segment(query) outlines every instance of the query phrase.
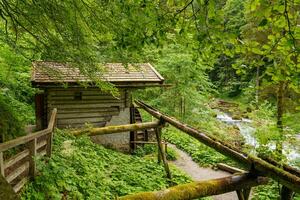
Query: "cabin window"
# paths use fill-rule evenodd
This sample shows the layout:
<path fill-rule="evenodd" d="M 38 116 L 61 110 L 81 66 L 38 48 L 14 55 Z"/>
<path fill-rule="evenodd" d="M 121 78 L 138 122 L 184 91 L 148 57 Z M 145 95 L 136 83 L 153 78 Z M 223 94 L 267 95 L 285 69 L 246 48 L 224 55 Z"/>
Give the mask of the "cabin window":
<path fill-rule="evenodd" d="M 75 92 L 74 95 L 74 100 L 82 100 L 82 92 Z"/>

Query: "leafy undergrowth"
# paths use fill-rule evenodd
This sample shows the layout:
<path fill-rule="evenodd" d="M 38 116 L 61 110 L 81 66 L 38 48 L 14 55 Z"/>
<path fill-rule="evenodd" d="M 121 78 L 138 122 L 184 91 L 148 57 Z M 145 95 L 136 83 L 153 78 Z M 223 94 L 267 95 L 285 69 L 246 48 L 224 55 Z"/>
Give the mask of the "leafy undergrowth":
<path fill-rule="evenodd" d="M 108 149 L 96 144 L 92 143 L 89 138 L 85 136 L 76 138 L 65 134 L 64 131 L 57 130 L 55 134 L 54 141 L 53 154 L 47 165 L 40 161 L 38 164 L 40 175 L 36 177 L 35 181 L 28 184 L 22 193 L 22 199 L 114 199 L 118 196 L 122 196 L 128 194 L 143 191 L 150 191 L 162 189 L 170 186 L 170 183 L 167 181 L 163 167 L 153 161 L 140 158 L 141 157 L 127 155 Z M 172 180 L 173 184 L 185 183 L 191 181 L 188 177 L 176 169 L 172 168 L 173 179 Z"/>
<path fill-rule="evenodd" d="M 142 148 L 140 145 L 134 153 L 136 156 L 143 157 L 148 159 L 157 160 L 158 149 L 156 144 L 145 144 Z M 171 147 L 167 147 L 166 156 L 167 160 L 172 161 L 176 160 L 178 155 L 177 155 L 176 151 L 172 148 Z"/>
<path fill-rule="evenodd" d="M 171 143 L 176 145 L 176 146 L 189 154 L 195 162 L 197 162 L 200 166 L 207 167 L 216 165 L 218 163 L 227 163 L 232 165 L 236 165 L 232 160 L 224 156 L 213 149 L 201 143 L 197 140 L 182 132 L 174 128 L 166 128 L 168 129 L 164 129 L 163 136 L 164 139 Z"/>

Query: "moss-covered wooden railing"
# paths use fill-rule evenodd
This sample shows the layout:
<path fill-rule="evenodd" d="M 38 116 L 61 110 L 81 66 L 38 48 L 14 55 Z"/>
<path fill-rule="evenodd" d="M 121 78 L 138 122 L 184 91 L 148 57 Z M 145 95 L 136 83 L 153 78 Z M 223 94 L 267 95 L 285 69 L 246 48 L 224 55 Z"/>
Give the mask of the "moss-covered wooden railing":
<path fill-rule="evenodd" d="M 6 182 L 12 186 L 14 192 L 19 192 L 20 190 L 28 180 L 36 175 L 36 167 L 35 156 L 42 156 L 46 155 L 50 157 L 51 155 L 52 148 L 53 130 L 55 126 L 56 116 L 57 110 L 53 109 L 47 128 L 43 130 L 24 136 L 0 144 L 0 173 L 3 178 L 5 178 Z M 21 145 L 25 146 L 17 154 L 5 159 L 4 152 L 15 148 Z M 6 192 L 7 194 L 8 189 L 4 190 L 5 188 L 9 188 L 8 186 L 4 188 L 1 185 L 0 189 L 0 193 Z M 1 184 L 6 184 L 3 180 Z"/>
<path fill-rule="evenodd" d="M 196 139 L 202 143 L 231 158 L 234 160 L 247 166 L 250 173 L 256 176 L 264 176 L 269 177 L 277 181 L 283 185 L 283 191 L 281 195 L 281 199 L 291 199 L 293 192 L 300 192 L 300 174 L 299 170 L 286 165 L 283 166 L 275 161 L 265 160 L 261 158 L 248 154 L 237 149 L 231 145 L 227 143 L 216 138 L 206 134 L 174 118 L 169 116 L 150 106 L 141 101 L 134 101 L 140 108 L 142 108 L 150 114 L 161 121 L 161 123 L 168 123 L 185 133 L 186 133 Z M 160 198 L 146 198 L 150 200 L 158 199 Z M 133 198 L 133 196 L 129 199 L 142 199 L 140 198 Z M 213 194 L 205 193 L 208 196 Z M 181 198 L 184 199 L 192 199 L 190 198 Z M 199 197 L 203 197 L 200 194 Z M 169 199 L 167 198 L 161 198 L 164 199 Z M 225 187 L 227 185 L 222 185 Z M 188 195 L 190 193 L 185 193 Z"/>

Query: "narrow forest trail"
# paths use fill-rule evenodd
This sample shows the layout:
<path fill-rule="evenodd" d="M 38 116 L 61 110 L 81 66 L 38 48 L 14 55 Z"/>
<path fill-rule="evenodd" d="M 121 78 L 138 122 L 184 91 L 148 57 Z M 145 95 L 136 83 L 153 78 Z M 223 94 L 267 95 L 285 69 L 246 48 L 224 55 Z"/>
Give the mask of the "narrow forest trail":
<path fill-rule="evenodd" d="M 169 146 L 175 150 L 177 154 L 178 155 L 177 160 L 170 162 L 175 165 L 180 169 L 190 175 L 194 181 L 204 180 L 218 178 L 225 177 L 231 174 L 228 173 L 223 171 L 217 171 L 210 168 L 205 168 L 201 167 L 195 162 L 192 159 L 188 154 L 183 151 L 179 149 L 174 145 L 170 144 L 167 145 Z M 225 194 L 213 196 L 211 197 L 215 200 L 238 200 L 238 198 L 235 192 L 231 192 Z"/>

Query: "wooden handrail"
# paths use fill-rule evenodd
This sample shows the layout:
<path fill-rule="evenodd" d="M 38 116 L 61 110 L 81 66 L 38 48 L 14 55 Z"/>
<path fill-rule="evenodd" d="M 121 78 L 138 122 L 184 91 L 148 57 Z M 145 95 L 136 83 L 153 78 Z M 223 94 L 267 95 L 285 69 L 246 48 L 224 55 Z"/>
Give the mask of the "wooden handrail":
<path fill-rule="evenodd" d="M 11 140 L 7 142 L 3 143 L 0 144 L 0 153 L 9 149 L 17 146 L 28 142 L 34 139 L 48 134 L 52 132 L 54 128 L 57 111 L 57 110 L 58 109 L 54 108 L 51 115 L 48 126 L 46 129 L 40 131 L 24 136 Z"/>
<path fill-rule="evenodd" d="M 159 121 L 155 121 L 157 122 L 136 123 L 132 124 L 120 125 L 109 126 L 97 128 L 85 129 L 77 130 L 72 132 L 72 135 L 78 136 L 84 134 L 86 134 L 90 136 L 94 136 L 101 135 L 117 133 L 131 131 L 145 130 L 153 128 L 156 128 L 161 125 Z"/>
<path fill-rule="evenodd" d="M 268 179 L 264 177 L 256 177 L 251 174 L 247 173 L 238 174 L 226 177 L 208 180 L 198 181 L 185 184 L 182 184 L 159 191 L 149 192 L 142 192 L 130 195 L 124 196 L 117 199 L 120 200 L 139 200 L 143 199 L 152 200 L 190 200 L 202 197 L 217 195 L 225 193 L 234 191 L 238 189 L 249 188 L 255 186 L 266 184 L 268 183 Z"/>

